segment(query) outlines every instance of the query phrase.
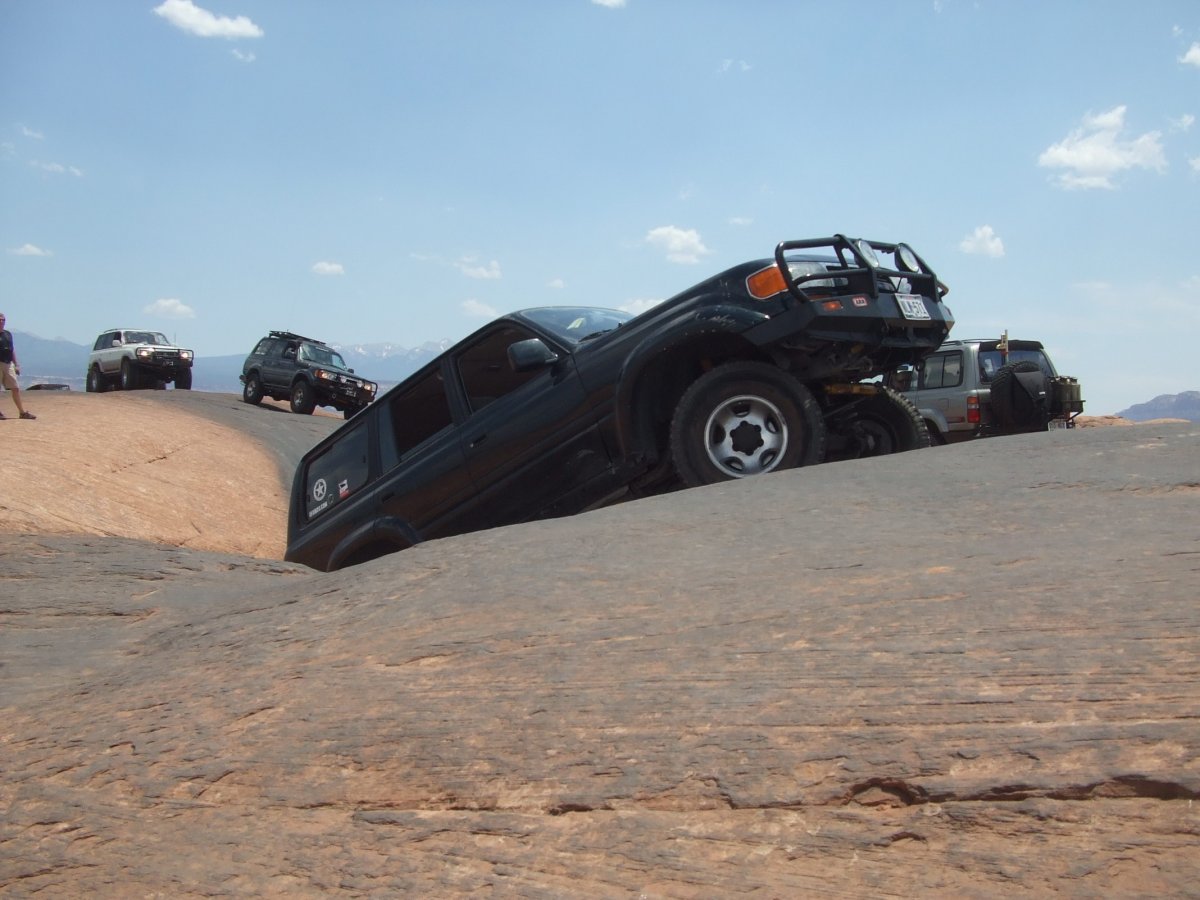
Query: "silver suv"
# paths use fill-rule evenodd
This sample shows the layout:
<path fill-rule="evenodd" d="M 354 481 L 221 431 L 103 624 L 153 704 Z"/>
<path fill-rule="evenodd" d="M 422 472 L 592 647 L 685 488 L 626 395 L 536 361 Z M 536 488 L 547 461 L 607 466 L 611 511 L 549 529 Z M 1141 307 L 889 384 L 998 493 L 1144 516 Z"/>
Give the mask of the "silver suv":
<path fill-rule="evenodd" d="M 947 341 L 915 367 L 903 366 L 886 374 L 884 383 L 910 400 L 924 419 L 933 443 L 953 443 L 981 436 L 1021 433 L 1074 426 L 1074 418 L 1084 409 L 1078 379 L 1059 375 L 1040 341 L 1008 339 L 1006 335 L 997 340 L 976 339 Z"/>
<path fill-rule="evenodd" d="M 103 392 L 115 387 L 124 390 L 165 387 L 166 382 L 173 382 L 176 389 L 191 389 L 192 382 L 193 351 L 176 346 L 160 332 L 137 329 L 113 329 L 99 334 L 89 355 L 86 385 L 87 392 Z"/>

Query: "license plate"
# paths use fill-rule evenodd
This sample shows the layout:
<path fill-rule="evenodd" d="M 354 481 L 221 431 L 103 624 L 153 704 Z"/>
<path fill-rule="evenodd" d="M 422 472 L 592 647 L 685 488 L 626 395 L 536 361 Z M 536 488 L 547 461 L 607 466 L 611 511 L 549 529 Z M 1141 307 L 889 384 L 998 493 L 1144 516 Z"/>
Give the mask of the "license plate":
<path fill-rule="evenodd" d="M 909 320 L 929 321 L 931 317 L 925 305 L 923 298 L 909 294 L 897 294 L 896 298 L 903 316 Z"/>
<path fill-rule="evenodd" d="M 1070 428 L 1070 424 L 1068 420 L 1060 419 L 1054 419 L 1049 421 L 1047 428 L 1049 430 L 1065 429 Z"/>

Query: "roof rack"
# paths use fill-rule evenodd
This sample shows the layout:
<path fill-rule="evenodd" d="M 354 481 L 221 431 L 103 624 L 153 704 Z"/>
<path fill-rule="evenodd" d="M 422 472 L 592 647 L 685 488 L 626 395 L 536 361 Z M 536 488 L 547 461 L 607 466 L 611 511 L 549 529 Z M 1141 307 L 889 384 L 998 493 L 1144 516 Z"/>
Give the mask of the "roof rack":
<path fill-rule="evenodd" d="M 325 342 L 307 337 L 287 331 L 281 331 L 273 330 L 268 333 L 270 337 L 288 340 L 295 340 L 309 342 L 317 344 L 325 345 Z"/>

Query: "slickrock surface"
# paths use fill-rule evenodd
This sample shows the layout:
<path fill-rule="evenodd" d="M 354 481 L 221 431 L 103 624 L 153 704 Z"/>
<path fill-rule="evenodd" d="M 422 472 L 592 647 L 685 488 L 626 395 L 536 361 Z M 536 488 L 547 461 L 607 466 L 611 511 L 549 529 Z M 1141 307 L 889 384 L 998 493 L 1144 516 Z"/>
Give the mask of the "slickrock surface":
<path fill-rule="evenodd" d="M 1200 426 L 1168 424 L 1030 435 L 800 470 L 632 503 L 590 514 L 433 542 L 353 569 L 327 575 L 265 559 L 120 538 L 37 533 L 0 536 L 0 892 L 16 896 L 429 895 L 713 897 L 752 893 L 764 896 L 1198 895 L 1200 852 Z"/>

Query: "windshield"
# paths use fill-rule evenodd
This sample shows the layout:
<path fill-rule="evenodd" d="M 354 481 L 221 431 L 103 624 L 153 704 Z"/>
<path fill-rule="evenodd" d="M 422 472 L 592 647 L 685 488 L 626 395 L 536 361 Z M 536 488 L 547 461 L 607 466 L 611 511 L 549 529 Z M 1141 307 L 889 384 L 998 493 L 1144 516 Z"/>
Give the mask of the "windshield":
<path fill-rule="evenodd" d="M 630 314 L 623 311 L 599 308 L 583 307 L 545 307 L 536 309 L 524 310 L 521 314 L 564 342 L 575 344 L 613 330 L 634 317 Z"/>
<path fill-rule="evenodd" d="M 1024 361 L 1030 361 L 1038 365 L 1047 377 L 1055 377 L 1056 373 L 1047 356 L 1040 350 L 1025 350 L 1015 349 L 1008 352 L 1006 361 L 999 350 L 979 351 L 979 357 L 980 377 L 982 382 L 988 383 L 1003 365 Z"/>
<path fill-rule="evenodd" d="M 346 364 L 339 353 L 327 347 L 305 343 L 300 346 L 299 359 L 314 363 L 314 364 L 346 369 Z"/>
<path fill-rule="evenodd" d="M 139 343 L 164 346 L 169 346 L 170 342 L 162 333 L 143 331 L 128 331 L 124 333 L 123 343 L 128 344 Z"/>

